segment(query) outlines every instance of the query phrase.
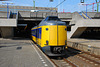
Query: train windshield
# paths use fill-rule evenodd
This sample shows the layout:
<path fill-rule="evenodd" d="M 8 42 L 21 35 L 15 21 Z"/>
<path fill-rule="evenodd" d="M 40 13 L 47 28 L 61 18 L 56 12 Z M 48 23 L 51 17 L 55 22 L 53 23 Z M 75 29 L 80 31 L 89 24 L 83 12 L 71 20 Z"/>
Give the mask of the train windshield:
<path fill-rule="evenodd" d="M 52 20 L 55 21 L 62 21 L 57 17 L 50 17 L 49 16 L 48 21 Z"/>

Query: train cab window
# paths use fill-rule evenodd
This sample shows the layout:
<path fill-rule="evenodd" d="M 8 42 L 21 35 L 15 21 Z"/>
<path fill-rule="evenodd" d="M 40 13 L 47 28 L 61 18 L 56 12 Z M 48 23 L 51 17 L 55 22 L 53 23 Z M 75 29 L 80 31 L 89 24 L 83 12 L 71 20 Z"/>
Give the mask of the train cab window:
<path fill-rule="evenodd" d="M 62 21 L 57 17 L 49 17 L 48 21 L 52 20 L 55 21 Z"/>
<path fill-rule="evenodd" d="M 43 21 L 52 21 L 50 20 L 57 21 L 62 21 L 56 16 L 49 16 Z"/>

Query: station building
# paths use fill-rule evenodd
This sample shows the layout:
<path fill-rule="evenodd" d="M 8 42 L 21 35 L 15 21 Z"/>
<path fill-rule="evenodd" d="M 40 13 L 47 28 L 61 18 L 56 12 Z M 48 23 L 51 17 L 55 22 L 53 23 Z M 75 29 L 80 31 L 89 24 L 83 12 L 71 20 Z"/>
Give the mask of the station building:
<path fill-rule="evenodd" d="M 22 33 L 24 32 L 22 31 L 26 32 L 23 30 L 27 29 L 27 30 L 28 33 L 29 31 L 28 30 L 30 29 L 36 24 L 32 24 L 37 22 L 38 23 L 44 18 L 39 17 L 39 18 L 37 21 L 36 18 L 34 20 L 33 18 L 31 14 L 33 14 L 33 12 L 39 12 L 37 11 L 43 12 L 47 12 L 52 11 L 57 12 L 57 8 L 53 8 L 43 7 L 34 7 L 36 8 L 29 6 L 15 6 L 13 5 L 8 7 L 8 10 L 6 5 L 0 5 L 0 37 L 7 38 L 11 37 L 18 36 L 21 34 L 23 35 L 24 34 L 26 33 Z M 26 21 L 24 18 L 24 17 L 27 19 Z M 39 14 L 38 14 L 39 16 L 41 15 Z M 29 26 L 31 25 L 31 26 L 30 28 Z M 28 17 L 30 17 L 31 15 L 31 18 Z M 29 28 L 29 29 L 26 28 L 28 28 L 29 27 Z M 28 34 L 27 32 L 26 35 L 27 34 Z"/>
<path fill-rule="evenodd" d="M 68 30 L 67 35 L 68 39 L 73 38 L 96 38 L 100 39 L 100 12 L 82 12 L 66 13 L 59 13 L 57 12 L 57 8 L 53 8 L 41 7 L 37 7 L 33 8 L 35 7 L 23 6 L 9 6 L 9 11 L 8 13 L 9 15 L 7 19 L 7 6 L 5 5 L 0 5 L 0 36 L 4 38 L 7 37 L 7 38 L 10 37 L 30 37 L 31 32 L 31 28 L 39 24 L 41 21 L 42 20 L 47 16 L 58 16 L 62 21 L 66 22 L 67 25 L 73 24 L 75 26 L 67 27 Z M 34 10 L 35 8 L 35 12 Z"/>

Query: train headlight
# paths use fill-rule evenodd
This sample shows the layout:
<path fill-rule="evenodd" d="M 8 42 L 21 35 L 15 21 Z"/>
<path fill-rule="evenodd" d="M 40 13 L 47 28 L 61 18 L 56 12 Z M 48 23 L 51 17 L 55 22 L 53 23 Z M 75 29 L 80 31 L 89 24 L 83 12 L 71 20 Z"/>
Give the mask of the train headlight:
<path fill-rule="evenodd" d="M 47 46 L 49 42 L 47 41 L 49 40 L 46 40 L 46 44 Z"/>

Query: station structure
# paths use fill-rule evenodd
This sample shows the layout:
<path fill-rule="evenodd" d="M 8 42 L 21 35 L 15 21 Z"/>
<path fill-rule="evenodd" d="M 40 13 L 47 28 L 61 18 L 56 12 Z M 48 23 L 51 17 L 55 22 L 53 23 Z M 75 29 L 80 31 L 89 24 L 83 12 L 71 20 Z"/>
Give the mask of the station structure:
<path fill-rule="evenodd" d="M 38 11 L 32 11 L 33 9 L 33 7 L 25 6 L 9 6 L 9 19 L 7 18 L 7 14 L 6 10 L 7 6 L 5 5 L 0 5 L 0 31 L 1 37 L 7 38 L 8 37 L 21 36 L 25 37 L 30 36 L 31 32 L 31 30 L 30 32 L 31 28 L 39 24 L 43 18 L 44 19 L 47 16 L 58 16 L 62 21 L 66 22 L 67 25 L 74 24 L 74 26 L 70 27 L 67 28 L 67 32 L 68 30 L 67 34 L 69 39 L 72 38 L 81 38 L 79 37 L 84 38 L 82 37 L 91 38 L 100 38 L 99 33 L 100 35 L 100 12 L 87 12 L 87 15 L 86 12 L 82 12 L 66 13 L 58 13 L 57 8 L 53 8 L 41 7 L 35 7 L 36 10 L 40 10 Z"/>
<path fill-rule="evenodd" d="M 7 6 L 5 5 L 0 5 L 0 49 L 1 47 L 0 51 L 1 63 L 2 63 L 0 66 L 5 67 L 9 66 L 14 67 L 18 67 L 18 65 L 21 67 L 25 67 L 25 66 L 29 67 L 34 66 L 43 67 L 45 66 L 52 67 L 56 66 L 50 61 L 50 59 L 42 53 L 40 49 L 35 45 L 34 44 L 29 38 L 30 36 L 31 38 L 31 28 L 39 24 L 45 17 L 50 16 L 57 16 L 64 22 L 66 22 L 67 30 L 67 34 L 66 34 L 68 39 L 67 40 L 67 46 L 70 47 L 90 53 L 89 55 L 91 54 L 100 56 L 100 45 L 99 47 L 100 41 L 100 12 L 83 12 L 65 13 L 66 12 L 59 13 L 57 8 L 39 7 L 35 7 L 35 11 L 33 7 L 25 6 L 9 6 L 9 10 L 7 13 Z M 71 59 L 75 61 L 72 57 L 72 55 L 71 54 Z M 28 37 L 26 38 L 19 38 L 20 37 Z M 95 58 L 94 59 L 98 60 L 99 59 Z M 92 60 L 93 62 L 93 57 L 92 56 Z M 84 3 L 84 0 L 80 0 L 83 1 Z M 91 62 L 90 64 L 92 65 Z M 15 38 L 13 38 L 14 36 Z M 17 36 L 18 38 L 16 38 Z M 5 64 L 4 62 L 5 60 Z M 64 65 L 63 63 L 62 65 Z M 68 63 L 67 65 L 69 65 Z M 97 65 L 96 63 L 95 65 Z M 71 26 L 72 25 L 74 26 Z M 8 38 L 10 39 L 7 39 Z M 91 38 L 93 39 L 90 39 Z M 87 55 L 86 56 L 87 58 Z M 86 62 L 87 64 L 87 61 Z"/>

